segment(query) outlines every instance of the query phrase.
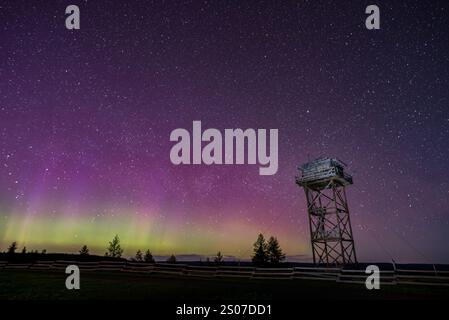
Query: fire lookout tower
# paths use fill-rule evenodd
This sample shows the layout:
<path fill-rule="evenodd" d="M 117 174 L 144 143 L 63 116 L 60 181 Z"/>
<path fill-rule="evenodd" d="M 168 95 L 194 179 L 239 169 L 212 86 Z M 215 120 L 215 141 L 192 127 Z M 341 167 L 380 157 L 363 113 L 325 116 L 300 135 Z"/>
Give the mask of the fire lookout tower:
<path fill-rule="evenodd" d="M 299 186 L 304 188 L 305 194 L 307 199 L 307 203 L 313 258 L 315 264 L 337 265 L 346 264 L 357 263 L 348 206 L 345 189 L 346 186 L 353 184 L 352 176 L 345 172 L 346 165 L 340 160 L 333 158 L 320 158 L 309 162 L 299 167 L 299 174 L 296 178 L 296 182 Z"/>

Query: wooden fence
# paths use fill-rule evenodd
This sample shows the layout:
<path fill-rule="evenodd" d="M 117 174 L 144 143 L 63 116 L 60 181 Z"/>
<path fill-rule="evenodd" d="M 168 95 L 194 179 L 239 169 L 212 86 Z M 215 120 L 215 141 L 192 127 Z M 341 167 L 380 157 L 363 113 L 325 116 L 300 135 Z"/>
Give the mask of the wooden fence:
<path fill-rule="evenodd" d="M 329 281 L 348 283 L 365 283 L 367 276 L 364 269 L 327 268 L 321 267 L 266 268 L 259 268 L 243 266 L 203 266 L 183 264 L 155 263 L 154 264 L 123 261 L 101 261 L 97 262 L 63 261 L 39 261 L 32 263 L 13 263 L 5 261 L 0 261 L 0 271 L 5 270 L 49 270 L 62 271 L 69 265 L 77 265 L 81 271 L 90 272 L 122 272 L 146 274 L 159 274 L 211 278 L 243 278 L 265 280 L 288 280 L 301 279 Z M 398 269 L 380 270 L 380 280 L 382 285 L 399 285 L 403 284 L 412 285 L 443 286 L 449 286 L 449 271 L 435 270 Z"/>

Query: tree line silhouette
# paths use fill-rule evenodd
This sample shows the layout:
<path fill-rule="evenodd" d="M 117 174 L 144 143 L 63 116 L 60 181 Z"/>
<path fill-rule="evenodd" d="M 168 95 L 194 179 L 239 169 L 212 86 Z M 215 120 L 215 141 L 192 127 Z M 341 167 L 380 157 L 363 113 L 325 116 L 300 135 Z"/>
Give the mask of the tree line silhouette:
<path fill-rule="evenodd" d="M 253 250 L 252 261 L 254 265 L 260 266 L 280 264 L 285 259 L 285 255 L 282 250 L 276 237 L 272 236 L 266 241 L 263 234 L 259 234 L 256 241 L 253 245 Z M 104 255 L 106 257 L 117 258 L 121 258 L 124 250 L 122 249 L 119 236 L 116 234 L 110 242 Z M 155 260 L 150 250 L 148 248 L 144 253 L 139 249 L 131 260 L 131 261 L 138 262 L 155 263 Z M 9 255 L 14 255 L 18 249 L 18 245 L 15 240 L 8 248 L 6 254 Z M 218 265 L 224 263 L 224 256 L 219 250 L 213 260 L 214 263 Z M 89 256 L 90 252 L 87 245 L 83 245 L 79 251 L 79 255 L 84 256 Z M 25 254 L 29 253 L 34 254 L 47 254 L 45 249 L 39 253 L 37 250 L 33 251 L 27 251 L 27 247 L 23 247 L 21 254 Z M 165 261 L 168 263 L 176 263 L 178 258 L 173 254 Z M 208 257 L 206 262 L 210 262 Z"/>
<path fill-rule="evenodd" d="M 15 241 L 11 243 L 11 244 L 8 248 L 6 253 L 9 254 L 15 254 L 18 248 L 18 245 L 16 241 Z M 44 249 L 40 252 L 37 251 L 39 250 L 35 250 L 27 251 L 27 249 L 25 245 L 21 251 L 21 254 L 27 254 L 25 253 L 36 254 L 46 254 L 46 249 Z"/>

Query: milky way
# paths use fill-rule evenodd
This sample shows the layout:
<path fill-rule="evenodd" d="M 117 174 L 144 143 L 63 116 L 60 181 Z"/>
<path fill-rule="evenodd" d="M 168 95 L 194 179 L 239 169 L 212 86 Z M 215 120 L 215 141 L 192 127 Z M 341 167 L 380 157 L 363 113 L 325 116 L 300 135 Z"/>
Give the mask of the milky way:
<path fill-rule="evenodd" d="M 248 259 L 258 232 L 276 235 L 287 254 L 311 257 L 304 192 L 295 185 L 296 166 L 318 156 L 335 156 L 348 163 L 355 183 L 347 189 L 358 259 L 428 262 L 449 262 L 449 138 L 449 6 L 444 1 L 408 1 L 404 3 L 376 1 L 381 11 L 381 30 L 368 31 L 365 27 L 365 2 L 279 1 L 264 4 L 236 1 L 196 1 L 180 4 L 145 1 L 40 1 L 3 1 L 0 9 L 0 250 L 15 240 L 27 248 L 61 252 L 76 252 L 84 243 L 101 255 L 112 236 L 119 233 L 126 255 L 149 248 L 156 254 L 213 254 L 220 249 L 224 254 Z M 177 128 L 191 128 L 193 120 L 200 120 L 206 128 L 279 128 L 279 171 L 273 176 L 259 176 L 257 167 L 248 165 L 215 166 L 174 166 L 170 161 L 170 132 Z M 77 3 L 81 12 L 81 30 L 65 29 L 65 6 Z"/>

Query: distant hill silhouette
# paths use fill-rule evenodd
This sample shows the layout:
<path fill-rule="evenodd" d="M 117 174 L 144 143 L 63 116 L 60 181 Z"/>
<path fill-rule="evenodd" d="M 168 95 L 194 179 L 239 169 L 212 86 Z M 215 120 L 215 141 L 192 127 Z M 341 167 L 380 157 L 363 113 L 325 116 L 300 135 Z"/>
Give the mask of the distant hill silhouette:
<path fill-rule="evenodd" d="M 99 261 L 114 261 L 131 262 L 131 260 L 123 258 L 117 258 L 95 255 L 66 254 L 64 253 L 18 253 L 10 254 L 3 252 L 0 255 L 0 261 L 6 261 L 14 263 L 29 263 L 39 261 L 53 261 L 57 260 L 64 261 L 94 262 Z M 186 254 L 188 255 L 177 255 L 177 264 L 186 264 L 194 266 L 217 266 L 213 260 L 206 261 L 202 255 Z M 410 270 L 445 271 L 449 271 L 449 264 L 417 264 L 409 263 L 401 264 L 397 263 L 395 268 Z M 350 269 L 364 270 L 368 265 L 373 264 L 377 265 L 383 270 L 394 270 L 393 264 L 388 262 L 359 263 L 356 265 L 348 265 L 343 268 Z M 295 262 L 283 262 L 276 266 L 282 268 L 303 267 L 316 267 L 313 263 Z M 254 267 L 251 261 L 246 260 L 244 261 L 228 261 L 221 262 L 222 266 Z M 166 263 L 167 256 L 155 256 L 156 263 Z M 267 267 L 273 267 L 268 265 Z"/>
<path fill-rule="evenodd" d="M 49 261 L 59 260 L 72 261 L 87 261 L 91 262 L 98 261 L 127 261 L 127 259 L 121 258 L 116 258 L 103 256 L 93 255 L 68 254 L 64 253 L 18 253 L 12 254 L 4 253 L 0 253 L 0 260 L 5 261 L 16 262 L 20 263 L 21 262 Z"/>

